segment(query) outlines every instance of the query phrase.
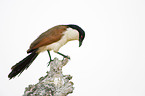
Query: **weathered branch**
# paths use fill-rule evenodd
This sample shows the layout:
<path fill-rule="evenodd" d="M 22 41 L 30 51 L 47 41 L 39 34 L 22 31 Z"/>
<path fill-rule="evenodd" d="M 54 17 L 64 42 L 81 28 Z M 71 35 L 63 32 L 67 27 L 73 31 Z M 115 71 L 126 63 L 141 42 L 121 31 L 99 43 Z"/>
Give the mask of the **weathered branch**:
<path fill-rule="evenodd" d="M 72 93 L 74 89 L 73 84 L 74 83 L 70 81 L 72 78 L 72 76 L 68 75 L 63 75 L 62 72 L 62 67 L 66 65 L 68 61 L 68 59 L 66 58 L 63 60 L 58 60 L 58 58 L 55 58 L 54 60 L 50 62 L 50 71 L 46 73 L 48 74 L 45 76 L 40 78 L 38 83 L 34 85 L 30 85 L 26 88 L 23 96 L 66 96 L 70 93 Z"/>

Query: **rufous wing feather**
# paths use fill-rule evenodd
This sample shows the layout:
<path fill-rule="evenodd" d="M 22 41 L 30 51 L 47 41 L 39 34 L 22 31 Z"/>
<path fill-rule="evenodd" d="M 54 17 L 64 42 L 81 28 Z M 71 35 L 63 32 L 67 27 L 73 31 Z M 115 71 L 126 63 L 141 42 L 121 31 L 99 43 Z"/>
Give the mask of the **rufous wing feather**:
<path fill-rule="evenodd" d="M 57 25 L 59 26 L 56 26 L 50 29 L 43 33 L 34 41 L 32 43 L 30 46 L 30 47 L 27 51 L 27 53 L 29 53 L 33 51 L 33 50 L 38 48 L 44 46 L 51 44 L 59 40 L 60 40 L 63 35 L 63 33 L 67 28 L 67 26 Z"/>

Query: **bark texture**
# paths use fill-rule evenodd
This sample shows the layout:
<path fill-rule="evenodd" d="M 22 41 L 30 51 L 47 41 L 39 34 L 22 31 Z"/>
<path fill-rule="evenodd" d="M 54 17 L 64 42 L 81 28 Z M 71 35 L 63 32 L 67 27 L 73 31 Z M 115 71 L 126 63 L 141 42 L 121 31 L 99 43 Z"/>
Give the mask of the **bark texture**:
<path fill-rule="evenodd" d="M 73 84 L 74 83 L 70 81 L 72 78 L 72 76 L 68 75 L 63 75 L 62 71 L 62 67 L 66 65 L 68 63 L 68 59 L 66 58 L 63 59 L 65 60 L 58 60 L 58 58 L 54 58 L 54 60 L 50 62 L 50 71 L 46 73 L 48 74 L 45 76 L 40 78 L 38 83 L 34 85 L 30 85 L 26 88 L 25 89 L 24 95 L 22 96 L 66 96 L 71 93 L 72 93 L 74 89 Z"/>

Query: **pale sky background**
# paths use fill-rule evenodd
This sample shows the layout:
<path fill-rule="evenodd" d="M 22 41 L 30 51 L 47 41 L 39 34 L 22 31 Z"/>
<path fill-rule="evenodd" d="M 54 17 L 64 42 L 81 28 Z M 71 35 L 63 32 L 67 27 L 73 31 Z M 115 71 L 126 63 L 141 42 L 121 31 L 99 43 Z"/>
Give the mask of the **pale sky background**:
<path fill-rule="evenodd" d="M 21 96 L 24 92 L 26 86 L 27 88 L 29 84 L 36 84 L 41 76 L 45 76 L 49 68 L 46 64 L 50 61 L 47 52 L 41 53 L 27 70 L 24 71 L 20 76 L 13 79 L 9 80 L 7 76 L 11 70 L 11 66 L 15 64 L 27 56 L 26 50 L 28 49 L 30 44 L 34 40 L 43 32 L 52 27 L 56 25 L 63 24 L 76 24 L 82 27 L 86 31 L 86 36 L 82 45 L 79 49 L 78 45 L 79 45 L 78 41 L 73 41 L 68 43 L 60 49 L 60 52 L 70 56 L 71 58 L 68 64 L 64 67 L 63 71 L 65 75 L 72 74 L 75 89 L 73 93 L 68 96 L 145 96 L 145 0 L 0 0 L 0 47 L 1 45 L 0 64 L 0 96 Z M 51 51 L 52 58 L 57 57 L 62 60 L 62 57 L 52 52 Z"/>

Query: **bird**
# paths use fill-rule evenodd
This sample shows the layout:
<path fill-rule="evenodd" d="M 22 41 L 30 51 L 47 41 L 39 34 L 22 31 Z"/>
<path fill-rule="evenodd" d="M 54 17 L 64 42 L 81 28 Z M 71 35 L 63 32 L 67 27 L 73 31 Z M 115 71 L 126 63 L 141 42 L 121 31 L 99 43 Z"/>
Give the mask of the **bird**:
<path fill-rule="evenodd" d="M 78 40 L 79 42 L 79 47 L 81 46 L 83 41 L 85 37 L 85 32 L 82 28 L 77 25 L 73 24 L 69 24 L 67 25 L 57 25 L 49 29 L 43 33 L 39 36 L 38 37 L 37 39 L 32 42 L 28 50 L 27 49 L 28 56 L 23 59 L 19 62 L 17 63 L 13 66 L 11 68 L 12 71 L 9 73 L 8 78 L 11 79 L 18 75 L 19 73 L 19 75 L 32 64 L 32 63 L 41 52 L 46 51 L 48 52 L 50 58 L 50 62 L 52 61 L 50 53 L 50 51 L 54 50 L 53 51 L 56 53 L 63 56 L 64 58 L 68 58 L 69 60 L 69 57 L 59 52 L 59 49 L 68 42 L 74 40 Z"/>

